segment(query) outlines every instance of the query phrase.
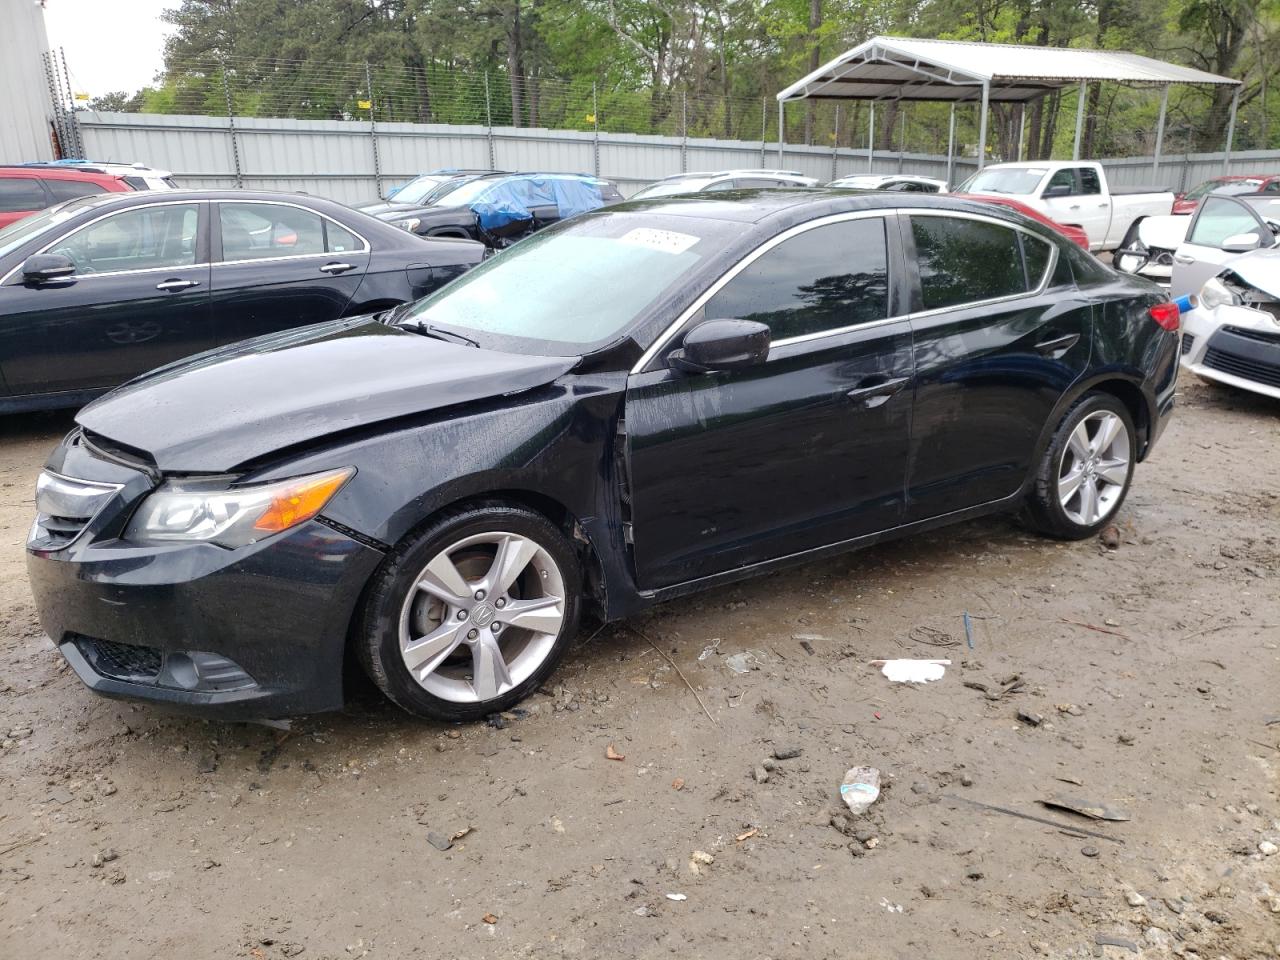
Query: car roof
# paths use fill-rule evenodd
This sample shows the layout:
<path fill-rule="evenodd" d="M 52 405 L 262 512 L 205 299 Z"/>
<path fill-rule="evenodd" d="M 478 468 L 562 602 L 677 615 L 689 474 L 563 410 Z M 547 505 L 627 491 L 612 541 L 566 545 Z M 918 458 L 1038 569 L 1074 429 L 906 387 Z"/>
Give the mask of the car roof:
<path fill-rule="evenodd" d="M 107 178 L 121 181 L 125 174 L 77 167 L 33 164 L 12 164 L 10 165 L 0 165 L 0 177 L 22 174 L 44 178 L 94 182 Z"/>
<path fill-rule="evenodd" d="M 1017 223 L 1016 215 L 999 206 L 982 205 L 941 194 L 859 191 L 822 187 L 772 187 L 697 194 L 684 194 L 627 201 L 603 209 L 611 213 L 645 212 L 667 216 L 717 220 L 745 223 L 761 223 L 776 218 L 799 222 L 822 216 L 847 212 L 904 209 L 943 209 L 958 212 L 976 212 Z"/>

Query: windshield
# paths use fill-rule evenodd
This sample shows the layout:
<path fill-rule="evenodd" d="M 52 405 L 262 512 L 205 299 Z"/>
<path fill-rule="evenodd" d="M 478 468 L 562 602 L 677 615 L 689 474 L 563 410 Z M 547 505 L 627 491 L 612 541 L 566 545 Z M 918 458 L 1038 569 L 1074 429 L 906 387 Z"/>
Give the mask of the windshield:
<path fill-rule="evenodd" d="M 1018 195 L 1026 195 L 1034 193 L 1042 179 L 1049 172 L 1047 168 L 1000 168 L 996 167 L 979 171 L 963 183 L 956 191 L 960 193 L 988 193 Z"/>
<path fill-rule="evenodd" d="M 446 192 L 437 199 L 434 205 L 445 207 L 456 207 L 465 206 L 478 199 L 489 188 L 500 182 L 500 179 L 488 178 L 483 178 L 465 182 Z"/>
<path fill-rule="evenodd" d="M 652 302 L 700 262 L 707 244 L 703 223 L 672 218 L 678 229 L 655 228 L 653 218 L 616 214 L 577 218 L 562 228 L 541 232 L 503 251 L 414 306 L 397 322 L 410 325 L 420 323 L 573 346 L 563 352 L 573 352 L 582 346 L 617 338 Z"/>
<path fill-rule="evenodd" d="M 1262 184 L 1262 180 L 1238 180 L 1224 183 L 1214 187 L 1211 192 L 1217 195 L 1242 195 L 1256 193 Z"/>
<path fill-rule="evenodd" d="M 44 231 L 68 220 L 90 204 L 97 197 L 84 197 L 68 201 L 14 222 L 0 230 L 0 257 L 4 257 Z"/>
<path fill-rule="evenodd" d="M 433 187 L 420 201 L 421 205 L 429 206 L 437 204 L 439 200 L 467 183 L 474 181 L 476 177 L 457 177 L 446 179 Z"/>
<path fill-rule="evenodd" d="M 688 178 L 676 181 L 670 181 L 657 183 L 643 189 L 632 195 L 629 199 L 641 199 L 689 193 L 698 191 L 711 182 L 712 178 L 708 177 Z"/>
<path fill-rule="evenodd" d="M 412 180 L 396 191 L 391 198 L 394 202 L 418 204 L 443 181 L 449 178 L 445 176 L 431 175 L 423 175 Z"/>

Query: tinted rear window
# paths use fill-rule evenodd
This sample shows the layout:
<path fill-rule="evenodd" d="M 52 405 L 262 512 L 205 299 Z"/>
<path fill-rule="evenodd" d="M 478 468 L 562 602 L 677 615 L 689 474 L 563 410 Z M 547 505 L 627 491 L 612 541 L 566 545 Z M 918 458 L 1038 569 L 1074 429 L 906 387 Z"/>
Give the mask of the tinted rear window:
<path fill-rule="evenodd" d="M 922 291 L 924 309 L 931 310 L 1014 295 L 1028 290 L 1017 230 L 989 222 L 942 216 L 911 216 L 911 224 Z"/>
<path fill-rule="evenodd" d="M 22 212 L 43 209 L 47 204 L 46 196 L 38 180 L 34 178 L 24 177 L 0 178 L 0 212 Z"/>
<path fill-rule="evenodd" d="M 107 192 L 105 188 L 99 184 L 91 181 L 46 179 L 45 185 L 53 196 L 55 203 L 83 196 L 88 196 Z"/>

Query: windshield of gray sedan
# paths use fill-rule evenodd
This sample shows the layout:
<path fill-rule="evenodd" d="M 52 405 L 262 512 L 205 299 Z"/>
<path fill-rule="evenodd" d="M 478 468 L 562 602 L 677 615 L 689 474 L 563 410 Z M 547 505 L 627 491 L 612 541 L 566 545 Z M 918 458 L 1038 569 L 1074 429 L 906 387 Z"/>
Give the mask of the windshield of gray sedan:
<path fill-rule="evenodd" d="M 608 214 L 573 220 L 562 229 L 543 232 L 512 246 L 416 305 L 398 322 L 437 325 L 506 336 L 581 345 L 614 339 L 666 290 L 700 263 L 707 240 L 700 235 L 707 224 L 692 219 L 672 218 L 659 223 L 649 218 Z"/>

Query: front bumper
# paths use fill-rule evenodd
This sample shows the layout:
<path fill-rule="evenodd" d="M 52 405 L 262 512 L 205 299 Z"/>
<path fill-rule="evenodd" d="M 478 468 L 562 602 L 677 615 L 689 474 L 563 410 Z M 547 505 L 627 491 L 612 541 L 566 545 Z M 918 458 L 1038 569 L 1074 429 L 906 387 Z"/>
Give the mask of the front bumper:
<path fill-rule="evenodd" d="M 107 489 L 86 521 L 42 515 L 26 545 L 29 580 L 42 626 L 86 685 L 103 695 L 155 701 L 225 719 L 269 718 L 341 708 L 346 637 L 359 597 L 383 553 L 316 519 L 243 548 L 227 549 L 207 543 L 134 544 L 121 538 L 126 521 L 159 480 L 144 469 L 105 457 L 75 432 L 52 455 L 47 468 L 72 484 Z"/>
<path fill-rule="evenodd" d="M 1231 386 L 1280 399 L 1280 324 L 1270 313 L 1247 306 L 1224 305 L 1211 310 L 1198 308 L 1185 315 L 1182 334 L 1181 366 L 1202 377 Z"/>

